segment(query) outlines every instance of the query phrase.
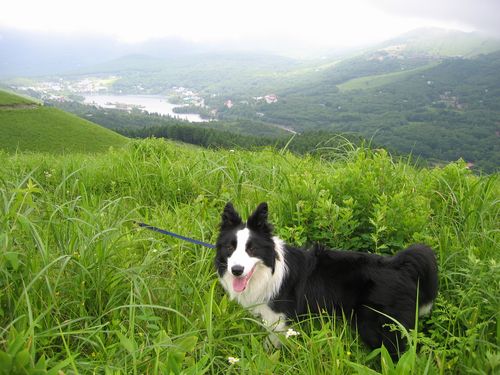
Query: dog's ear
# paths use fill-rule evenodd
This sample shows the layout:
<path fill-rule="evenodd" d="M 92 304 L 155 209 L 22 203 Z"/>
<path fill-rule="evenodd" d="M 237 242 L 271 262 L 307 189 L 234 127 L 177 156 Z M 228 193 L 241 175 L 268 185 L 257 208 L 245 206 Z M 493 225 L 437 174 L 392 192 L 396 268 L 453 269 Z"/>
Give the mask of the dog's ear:
<path fill-rule="evenodd" d="M 268 222 L 268 206 L 266 202 L 261 203 L 247 220 L 247 226 L 251 229 L 256 231 L 260 231 L 271 234 L 273 228 Z"/>
<path fill-rule="evenodd" d="M 242 224 L 242 220 L 241 218 L 234 208 L 231 202 L 228 202 L 223 210 L 221 223 L 220 225 L 221 229 L 230 229 Z"/>

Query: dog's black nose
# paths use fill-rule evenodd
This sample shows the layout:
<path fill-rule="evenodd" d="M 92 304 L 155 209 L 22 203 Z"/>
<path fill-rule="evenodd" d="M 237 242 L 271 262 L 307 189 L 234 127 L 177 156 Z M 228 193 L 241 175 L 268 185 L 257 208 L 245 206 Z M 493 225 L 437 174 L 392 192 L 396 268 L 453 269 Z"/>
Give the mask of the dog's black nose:
<path fill-rule="evenodd" d="M 236 266 L 232 266 L 231 271 L 234 276 L 238 276 L 242 275 L 243 271 L 244 271 L 244 267 L 239 265 L 234 265 Z"/>

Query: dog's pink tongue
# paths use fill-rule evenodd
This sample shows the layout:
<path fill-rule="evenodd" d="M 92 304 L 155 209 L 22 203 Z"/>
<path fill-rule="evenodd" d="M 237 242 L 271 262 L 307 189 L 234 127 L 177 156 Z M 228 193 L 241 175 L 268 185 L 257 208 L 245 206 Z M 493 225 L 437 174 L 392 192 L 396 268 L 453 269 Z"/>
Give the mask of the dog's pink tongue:
<path fill-rule="evenodd" d="M 235 292 L 242 292 L 246 287 L 248 280 L 249 277 L 247 276 L 243 277 L 237 277 L 233 278 L 233 288 Z"/>

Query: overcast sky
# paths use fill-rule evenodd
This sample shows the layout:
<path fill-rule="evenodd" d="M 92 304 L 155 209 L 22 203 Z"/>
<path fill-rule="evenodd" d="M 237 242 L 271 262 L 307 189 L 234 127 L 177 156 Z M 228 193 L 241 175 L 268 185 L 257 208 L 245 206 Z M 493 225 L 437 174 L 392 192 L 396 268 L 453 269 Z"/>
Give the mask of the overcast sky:
<path fill-rule="evenodd" d="M 3 1 L 0 13 L 0 27 L 16 28 L 22 30 L 38 30 L 80 34 L 87 33 L 111 35 L 123 41 L 136 42 L 158 37 L 176 37 L 199 42 L 228 42 L 268 40 L 305 44 L 315 47 L 349 47 L 367 44 L 383 40 L 418 27 L 440 27 L 470 31 L 477 30 L 500 36 L 500 0 L 282 0 L 165 0 L 161 1 L 145 0 L 138 1 L 118 0 L 24 0 L 20 1 Z"/>

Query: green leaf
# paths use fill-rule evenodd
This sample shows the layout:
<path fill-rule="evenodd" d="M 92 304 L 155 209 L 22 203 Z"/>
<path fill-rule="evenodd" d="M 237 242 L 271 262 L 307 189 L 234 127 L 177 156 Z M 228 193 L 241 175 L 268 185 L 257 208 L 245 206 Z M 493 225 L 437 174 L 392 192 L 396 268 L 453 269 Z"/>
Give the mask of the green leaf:
<path fill-rule="evenodd" d="M 164 344 L 170 345 L 172 342 L 171 338 L 168 335 L 165 331 L 166 330 L 162 330 L 157 334 L 159 335 L 155 338 L 154 343 L 158 345 L 166 345 Z"/>
<path fill-rule="evenodd" d="M 19 267 L 19 254 L 15 252 L 6 252 L 4 255 L 7 261 L 10 265 L 14 271 L 17 271 Z"/>
<path fill-rule="evenodd" d="M 274 364 L 278 363 L 280 358 L 281 352 L 280 350 L 277 350 L 269 356 L 269 360 Z"/>
<path fill-rule="evenodd" d="M 167 366 L 168 370 L 167 373 L 170 374 L 170 373 L 179 374 L 181 369 L 181 364 L 184 356 L 179 353 L 170 352 L 168 353 L 167 362 Z"/>
<path fill-rule="evenodd" d="M 377 372 L 364 365 L 348 361 L 345 362 L 352 368 L 358 371 L 356 372 L 361 375 L 379 375 L 381 374 Z"/>
<path fill-rule="evenodd" d="M 380 354 L 381 350 L 380 348 L 377 348 L 372 351 L 372 352 L 368 354 L 365 360 L 368 362 L 372 360 L 378 356 Z"/>
<path fill-rule="evenodd" d="M 10 332 L 9 330 L 8 348 L 8 352 L 13 356 L 15 356 L 21 349 L 25 343 L 26 339 L 24 335 L 20 333 L 13 327 L 12 326 Z"/>
<path fill-rule="evenodd" d="M 183 375 L 200 375 L 206 373 L 210 369 L 210 365 L 207 365 L 210 359 L 209 355 L 204 355 L 201 359 L 197 361 L 193 364 L 187 368 L 184 368 L 182 372 Z"/>
<path fill-rule="evenodd" d="M 415 366 L 416 359 L 415 357 L 415 353 L 411 350 L 409 350 L 403 354 L 400 358 L 396 366 L 396 373 L 401 375 L 410 374 Z"/>
<path fill-rule="evenodd" d="M 73 355 L 73 357 L 66 358 L 65 360 L 52 367 L 47 373 L 47 375 L 59 375 L 61 370 L 69 365 L 74 359 L 78 355 Z"/>
<path fill-rule="evenodd" d="M 131 338 L 126 337 L 126 336 L 119 332 L 116 332 L 117 335 L 120 341 L 120 343 L 128 352 L 132 354 L 135 350 L 136 349 L 136 345 L 135 341 Z"/>
<path fill-rule="evenodd" d="M 193 351 L 195 347 L 198 340 L 198 336 L 188 336 L 175 340 L 174 344 L 178 350 L 179 350 L 185 353 Z"/>
<path fill-rule="evenodd" d="M 47 361 L 45 355 L 46 354 L 42 354 L 38 361 L 37 362 L 35 366 L 35 369 L 42 370 L 46 370 L 47 368 Z"/>
<path fill-rule="evenodd" d="M 0 351 L 0 374 L 10 374 L 11 372 L 12 362 L 13 364 L 12 356 L 6 352 Z"/>
<path fill-rule="evenodd" d="M 23 350 L 17 353 L 14 359 L 14 364 L 19 367 L 22 368 L 26 368 L 27 365 L 29 365 L 30 359 L 30 355 L 28 350 L 26 349 Z"/>
<path fill-rule="evenodd" d="M 388 350 L 382 344 L 381 351 L 381 363 L 382 373 L 385 374 L 390 374 L 394 373 L 394 365 L 391 357 L 389 354 Z"/>

